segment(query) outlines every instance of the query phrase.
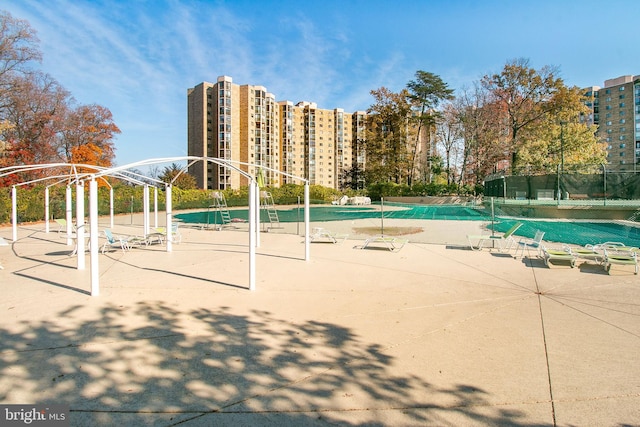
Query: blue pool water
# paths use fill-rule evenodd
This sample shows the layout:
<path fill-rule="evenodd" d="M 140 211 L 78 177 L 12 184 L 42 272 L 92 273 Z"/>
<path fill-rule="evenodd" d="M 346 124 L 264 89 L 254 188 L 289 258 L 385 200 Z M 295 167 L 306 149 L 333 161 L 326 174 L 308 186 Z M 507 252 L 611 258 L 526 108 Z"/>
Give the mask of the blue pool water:
<path fill-rule="evenodd" d="M 516 232 L 517 235 L 532 238 L 538 230 L 545 232 L 544 241 L 559 242 L 579 245 L 596 244 L 606 242 L 621 242 L 628 246 L 640 247 L 640 227 L 615 222 L 567 221 L 537 220 L 531 219 L 501 219 L 495 226 L 496 231 L 505 232 L 516 222 L 522 222 L 523 226 Z"/>

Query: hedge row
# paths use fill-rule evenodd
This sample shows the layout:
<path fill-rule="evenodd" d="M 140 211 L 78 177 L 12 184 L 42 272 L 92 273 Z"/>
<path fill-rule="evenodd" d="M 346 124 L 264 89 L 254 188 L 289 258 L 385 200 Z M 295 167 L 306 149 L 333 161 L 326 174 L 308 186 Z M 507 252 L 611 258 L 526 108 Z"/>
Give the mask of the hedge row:
<path fill-rule="evenodd" d="M 45 186 L 35 186 L 30 188 L 17 187 L 17 217 L 18 223 L 41 221 L 45 215 Z M 114 197 L 113 206 L 115 214 L 143 211 L 143 187 L 137 186 L 120 185 L 113 188 Z M 172 192 L 172 210 L 178 210 L 206 208 L 213 204 L 212 191 L 208 190 L 185 190 L 173 187 Z M 304 198 L 304 186 L 288 184 L 278 188 L 266 188 L 272 195 L 276 204 L 294 204 L 298 202 L 298 196 L 302 202 Z M 49 189 L 49 210 L 50 218 L 64 218 L 66 203 L 66 186 L 56 186 Z M 343 194 L 326 187 L 312 185 L 309 192 L 312 203 L 329 203 Z M 5 224 L 11 222 L 11 188 L 0 188 L 0 224 Z M 248 187 L 244 187 L 238 190 L 223 190 L 228 206 L 247 206 L 248 200 Z M 100 215 L 108 215 L 110 210 L 109 187 L 99 187 L 98 209 Z M 157 192 L 157 204 L 160 211 L 165 209 L 165 190 L 160 188 Z M 88 188 L 85 188 L 85 212 L 88 212 Z M 75 217 L 75 186 L 72 186 L 73 202 L 72 211 Z M 150 202 L 153 208 L 155 197 L 154 189 L 150 189 Z"/>
<path fill-rule="evenodd" d="M 385 183 L 379 183 L 370 185 L 367 189 L 367 195 L 373 200 L 380 200 L 381 197 L 388 197 L 392 196 L 399 197 L 411 197 L 456 195 L 465 196 L 476 196 L 483 193 L 484 187 L 481 185 L 475 187 L 471 186 L 460 186 L 456 184 L 424 183 L 417 183 L 411 186 L 404 184 L 397 184 L 390 181 Z"/>

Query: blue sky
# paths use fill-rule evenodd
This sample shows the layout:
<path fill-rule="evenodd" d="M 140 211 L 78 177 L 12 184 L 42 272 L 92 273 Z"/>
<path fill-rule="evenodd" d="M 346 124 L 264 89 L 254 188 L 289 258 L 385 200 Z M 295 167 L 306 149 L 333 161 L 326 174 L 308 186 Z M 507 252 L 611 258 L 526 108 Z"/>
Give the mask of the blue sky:
<path fill-rule="evenodd" d="M 0 8 L 27 22 L 37 31 L 44 58 L 41 69 L 54 77 L 82 104 L 99 104 L 110 109 L 122 133 L 116 138 L 116 163 L 122 165 L 150 158 L 186 155 L 186 90 L 203 81 L 215 82 L 219 75 L 230 75 L 235 83 L 263 85 L 280 100 L 316 102 L 320 108 L 342 108 L 348 112 L 367 109 L 373 101 L 369 91 L 383 86 L 399 92 L 419 69 L 437 74 L 455 90 L 470 86 L 485 74 L 500 72 L 508 60 L 526 57 L 534 68 L 550 65 L 559 67 L 561 76 L 569 86 L 603 86 L 604 80 L 628 74 L 640 74 L 637 29 L 640 18 L 640 1 L 632 0 L 512 0 L 431 0 L 254 1 L 102 0 L 8 0 Z"/>

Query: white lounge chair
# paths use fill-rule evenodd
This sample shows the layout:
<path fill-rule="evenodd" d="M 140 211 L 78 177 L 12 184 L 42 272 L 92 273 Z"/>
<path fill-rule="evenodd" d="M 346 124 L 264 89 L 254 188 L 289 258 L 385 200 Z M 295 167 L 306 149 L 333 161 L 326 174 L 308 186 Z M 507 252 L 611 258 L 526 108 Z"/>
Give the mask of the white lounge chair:
<path fill-rule="evenodd" d="M 104 255 L 106 248 L 111 247 L 118 247 L 122 249 L 123 253 L 130 249 L 127 238 L 123 236 L 114 236 L 110 229 L 105 229 L 104 234 L 106 238 L 106 242 L 103 245 L 101 251 Z"/>
<path fill-rule="evenodd" d="M 638 248 L 604 246 L 604 268 L 609 273 L 613 264 L 620 265 L 634 265 L 634 274 L 638 275 Z"/>
<path fill-rule="evenodd" d="M 59 226 L 58 231 L 59 234 L 67 234 L 67 223 L 66 219 L 54 219 L 54 220 L 58 225 Z M 72 232 L 76 231 L 72 229 Z"/>
<path fill-rule="evenodd" d="M 586 245 L 585 247 L 573 248 L 572 251 L 576 256 L 577 258 L 586 262 L 592 261 L 600 265 L 603 265 L 605 260 L 604 246 L 600 245 Z"/>
<path fill-rule="evenodd" d="M 562 248 L 549 248 L 542 244 L 540 245 L 543 256 L 544 261 L 546 266 L 550 268 L 550 262 L 555 261 L 565 262 L 569 262 L 571 268 L 575 268 L 576 256 L 568 245 L 563 245 Z"/>
<path fill-rule="evenodd" d="M 502 235 L 467 235 L 469 245 L 472 250 L 481 250 L 484 246 L 484 242 L 490 241 L 494 243 L 497 242 L 499 246 L 498 247 L 501 252 L 510 250 L 516 242 L 512 235 L 524 224 L 522 222 L 518 222 Z M 474 246 L 473 242 L 477 241 L 477 244 Z"/>
<path fill-rule="evenodd" d="M 313 229 L 310 238 L 310 242 L 329 243 L 334 243 L 343 242 L 348 236 L 348 234 L 339 233 L 331 232 L 323 228 L 318 227 Z"/>
<path fill-rule="evenodd" d="M 360 249 L 365 249 L 376 246 L 388 249 L 390 251 L 400 251 L 408 241 L 408 239 L 405 239 L 394 237 L 380 235 L 367 239 Z"/>
<path fill-rule="evenodd" d="M 155 231 L 147 236 L 151 244 L 155 238 L 162 244 L 164 244 L 167 238 L 171 238 L 172 243 L 181 243 L 181 234 L 179 233 L 178 224 L 177 222 L 173 222 L 171 226 L 171 230 L 168 237 L 167 228 L 165 227 L 154 228 Z"/>
<path fill-rule="evenodd" d="M 522 239 L 517 243 L 516 250 L 514 256 L 517 258 L 518 251 L 521 251 L 524 257 L 524 250 L 530 248 L 536 250 L 538 257 L 540 254 L 540 248 L 545 232 L 538 230 L 537 231 L 533 239 Z"/>

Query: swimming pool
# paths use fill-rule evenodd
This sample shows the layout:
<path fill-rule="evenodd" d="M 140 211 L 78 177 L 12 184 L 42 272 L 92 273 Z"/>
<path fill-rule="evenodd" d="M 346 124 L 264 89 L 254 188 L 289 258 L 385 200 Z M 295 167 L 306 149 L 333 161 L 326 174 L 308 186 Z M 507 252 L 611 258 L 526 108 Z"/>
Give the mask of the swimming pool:
<path fill-rule="evenodd" d="M 496 231 L 505 232 L 516 222 L 522 222 L 523 226 L 518 230 L 517 235 L 532 238 L 538 230 L 545 232 L 544 241 L 558 242 L 579 245 L 596 244 L 606 242 L 621 242 L 629 246 L 640 247 L 640 227 L 630 224 L 620 222 L 594 221 L 544 220 L 500 218 L 500 222 L 495 225 Z"/>
<path fill-rule="evenodd" d="M 505 232 L 516 222 L 524 223 L 516 234 L 522 237 L 533 237 L 538 229 L 545 232 L 544 240 L 578 245 L 595 244 L 607 241 L 618 241 L 631 246 L 640 247 L 640 226 L 629 222 L 593 220 L 555 220 L 502 217 L 495 217 L 493 224 L 495 231 Z M 420 220 L 443 220 L 492 222 L 490 211 L 482 206 L 393 204 L 392 206 L 384 206 L 384 218 Z M 360 219 L 381 218 L 380 206 L 346 206 L 322 205 L 310 207 L 310 222 L 348 221 Z M 205 224 L 220 224 L 219 212 L 212 210 L 177 214 L 176 218 L 186 223 Z M 304 209 L 296 207 L 277 209 L 279 221 L 283 223 L 302 222 L 304 218 Z M 248 220 L 248 209 L 230 210 L 231 219 Z M 266 211 L 261 211 L 261 221 L 269 222 Z"/>
<path fill-rule="evenodd" d="M 384 218 L 415 219 L 467 220 L 490 220 L 489 216 L 481 206 L 477 208 L 453 205 L 428 206 L 422 205 L 393 205 L 394 208 L 384 208 Z M 348 206 L 321 205 L 310 207 L 310 222 L 340 221 L 381 217 L 380 208 L 371 206 Z M 220 222 L 219 213 L 213 209 L 209 211 L 194 212 L 175 215 L 186 223 L 216 224 Z M 279 208 L 277 210 L 279 221 L 284 223 L 304 221 L 304 209 L 295 207 L 289 208 Z M 248 211 L 244 209 L 230 211 L 230 217 L 243 220 L 248 220 Z M 266 212 L 261 210 L 261 221 L 269 221 Z"/>

